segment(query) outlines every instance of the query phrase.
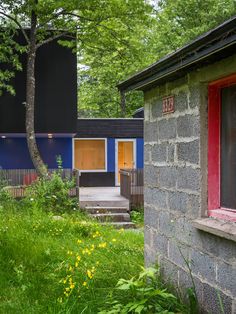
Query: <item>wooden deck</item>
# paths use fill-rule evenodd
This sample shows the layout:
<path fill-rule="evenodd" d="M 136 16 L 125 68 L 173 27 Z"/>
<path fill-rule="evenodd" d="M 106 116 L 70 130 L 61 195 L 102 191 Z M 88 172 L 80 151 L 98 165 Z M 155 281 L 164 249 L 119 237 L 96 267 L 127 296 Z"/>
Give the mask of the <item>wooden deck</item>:
<path fill-rule="evenodd" d="M 79 202 L 81 207 L 94 206 L 102 206 L 121 207 L 125 207 L 129 210 L 129 200 L 128 200 L 124 197 L 120 195 L 120 188 L 118 187 L 80 187 L 80 198 Z"/>

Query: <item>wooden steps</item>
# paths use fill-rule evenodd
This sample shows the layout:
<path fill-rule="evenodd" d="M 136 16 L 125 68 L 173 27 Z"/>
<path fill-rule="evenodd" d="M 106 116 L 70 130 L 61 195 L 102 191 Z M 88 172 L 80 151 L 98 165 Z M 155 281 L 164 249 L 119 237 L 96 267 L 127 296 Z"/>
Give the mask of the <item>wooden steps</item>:
<path fill-rule="evenodd" d="M 126 207 L 121 207 L 107 206 L 109 207 L 101 206 L 89 206 L 82 209 L 86 212 L 93 218 L 99 221 L 101 224 L 106 225 L 111 225 L 115 227 L 116 228 L 125 228 L 123 229 L 131 228 L 135 228 L 135 226 L 131 221 L 129 213 Z"/>
<path fill-rule="evenodd" d="M 105 225 L 107 224 L 112 225 L 117 228 L 135 228 L 135 225 L 131 222 L 129 212 L 129 200 L 124 197 L 120 195 L 120 191 L 119 187 L 91 187 L 86 188 L 80 188 L 80 207 L 92 217 L 96 220 Z"/>

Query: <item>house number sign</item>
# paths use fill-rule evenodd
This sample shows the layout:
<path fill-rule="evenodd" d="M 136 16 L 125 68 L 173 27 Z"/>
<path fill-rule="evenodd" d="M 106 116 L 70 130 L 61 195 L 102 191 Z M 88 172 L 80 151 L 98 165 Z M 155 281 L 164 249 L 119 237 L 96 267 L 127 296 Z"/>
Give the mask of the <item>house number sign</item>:
<path fill-rule="evenodd" d="M 171 96 L 163 98 L 163 111 L 162 109 L 163 114 L 167 114 L 172 113 L 175 111 L 174 108 L 174 96 Z"/>

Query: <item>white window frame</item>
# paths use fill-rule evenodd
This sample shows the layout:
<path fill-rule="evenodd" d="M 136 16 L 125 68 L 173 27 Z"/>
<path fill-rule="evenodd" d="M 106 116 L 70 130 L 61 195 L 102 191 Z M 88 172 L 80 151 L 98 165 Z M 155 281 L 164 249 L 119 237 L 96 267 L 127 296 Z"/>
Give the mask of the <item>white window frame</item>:
<path fill-rule="evenodd" d="M 118 143 L 121 142 L 133 142 L 133 147 L 134 165 L 135 170 L 136 168 L 137 160 L 136 147 L 136 140 L 135 138 L 129 139 L 131 138 L 122 138 L 118 139 L 115 139 L 115 184 L 116 186 L 120 186 L 120 184 L 118 182 Z"/>
<path fill-rule="evenodd" d="M 87 170 L 83 170 L 77 169 L 82 173 L 92 173 L 92 172 L 96 173 L 103 172 L 107 172 L 107 138 L 73 138 L 72 152 L 73 154 L 72 159 L 73 157 L 73 169 L 75 169 L 75 142 L 79 140 L 79 141 L 84 140 L 104 140 L 105 144 L 105 169 L 101 169 Z"/>

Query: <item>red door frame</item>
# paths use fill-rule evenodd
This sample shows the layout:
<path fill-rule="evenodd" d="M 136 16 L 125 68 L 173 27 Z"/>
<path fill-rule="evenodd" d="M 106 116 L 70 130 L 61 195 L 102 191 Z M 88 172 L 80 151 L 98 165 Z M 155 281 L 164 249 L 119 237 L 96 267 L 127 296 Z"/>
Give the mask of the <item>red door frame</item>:
<path fill-rule="evenodd" d="M 219 218 L 232 220 L 236 222 L 236 213 L 229 209 L 221 208 L 220 191 L 220 178 L 221 174 L 220 163 L 221 158 L 220 154 L 221 142 L 220 144 L 221 132 L 221 89 L 231 85 L 236 84 L 236 74 L 234 74 L 216 81 L 211 82 L 208 86 L 208 212 L 209 216 L 219 217 Z"/>

